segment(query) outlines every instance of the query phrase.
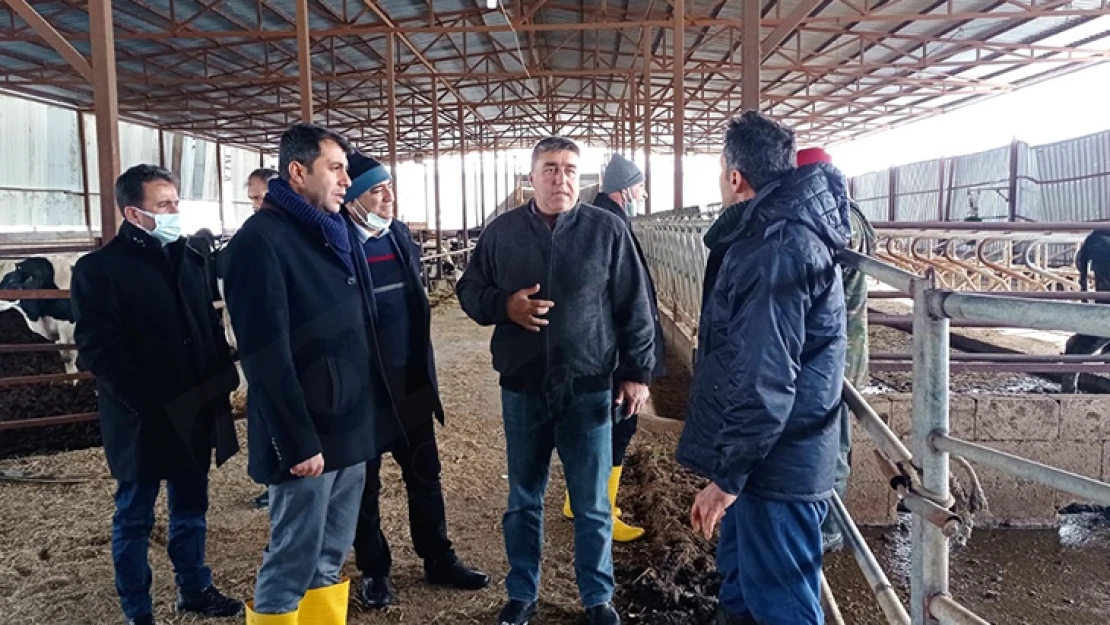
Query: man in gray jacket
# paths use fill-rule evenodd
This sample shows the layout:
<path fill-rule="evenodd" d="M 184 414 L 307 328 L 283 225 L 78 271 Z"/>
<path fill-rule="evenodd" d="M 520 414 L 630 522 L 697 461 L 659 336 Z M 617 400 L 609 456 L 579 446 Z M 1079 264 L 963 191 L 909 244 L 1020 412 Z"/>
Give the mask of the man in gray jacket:
<path fill-rule="evenodd" d="M 580 594 L 590 625 L 616 625 L 621 622 L 611 603 L 614 585 L 611 553 L 613 520 L 606 487 L 612 464 L 611 435 L 614 403 L 624 406 L 627 414 L 637 414 L 647 398 L 653 357 L 654 327 L 646 280 L 628 229 L 617 216 L 596 207 L 579 203 L 577 145 L 566 139 L 552 136 L 538 143 L 533 152 L 531 177 L 536 199 L 494 220 L 486 229 L 456 290 L 464 311 L 481 325 L 495 325 L 491 347 L 494 367 L 500 374 L 510 493 L 503 528 L 510 569 L 506 582 L 509 601 L 498 616 L 500 625 L 525 625 L 536 612 L 543 533 L 543 506 L 552 450 L 557 449 L 563 464 L 575 522 L 575 568 Z M 623 380 L 614 397 L 611 380 L 619 358 Z"/>

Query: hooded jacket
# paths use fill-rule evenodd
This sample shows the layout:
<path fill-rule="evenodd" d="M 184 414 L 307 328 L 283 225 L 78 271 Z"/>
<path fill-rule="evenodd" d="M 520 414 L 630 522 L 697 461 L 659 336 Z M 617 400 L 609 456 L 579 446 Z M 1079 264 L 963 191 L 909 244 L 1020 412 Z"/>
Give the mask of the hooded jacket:
<path fill-rule="evenodd" d="M 764 187 L 752 200 L 729 207 L 704 236 L 710 255 L 704 286 L 697 359 L 687 419 L 677 452 L 678 462 L 713 480 L 723 491 L 786 501 L 818 501 L 828 498 L 833 491 L 846 346 L 844 293 L 840 268 L 834 260 L 835 252 L 846 247 L 851 236 L 846 181 L 836 168 L 820 163 L 797 169 L 788 176 Z"/>

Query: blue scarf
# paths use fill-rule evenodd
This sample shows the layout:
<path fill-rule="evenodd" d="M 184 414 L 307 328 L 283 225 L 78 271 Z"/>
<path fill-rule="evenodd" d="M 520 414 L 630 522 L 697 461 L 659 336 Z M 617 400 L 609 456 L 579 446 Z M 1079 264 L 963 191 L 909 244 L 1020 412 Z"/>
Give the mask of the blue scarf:
<path fill-rule="evenodd" d="M 345 218 L 340 214 L 332 214 L 311 205 L 299 194 L 292 190 L 287 181 L 276 178 L 268 183 L 268 198 L 279 207 L 305 224 L 314 228 L 319 228 L 332 249 L 344 263 L 350 275 L 355 275 L 352 247 Z"/>

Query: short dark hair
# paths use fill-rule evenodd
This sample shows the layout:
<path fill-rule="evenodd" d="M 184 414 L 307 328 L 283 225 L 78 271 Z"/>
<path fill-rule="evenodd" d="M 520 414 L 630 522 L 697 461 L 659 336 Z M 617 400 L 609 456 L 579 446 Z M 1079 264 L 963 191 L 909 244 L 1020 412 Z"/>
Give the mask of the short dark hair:
<path fill-rule="evenodd" d="M 313 163 L 321 154 L 320 144 L 324 141 L 329 140 L 337 143 L 344 152 L 348 153 L 352 151 L 352 146 L 344 136 L 336 132 L 315 124 L 305 123 L 298 123 L 293 125 L 283 133 L 280 139 L 279 154 L 279 175 L 284 181 L 289 179 L 289 167 L 291 163 L 298 162 L 311 169 Z"/>
<path fill-rule="evenodd" d="M 559 136 L 549 136 L 537 143 L 533 150 L 531 163 L 533 168 L 539 159 L 541 154 L 546 153 L 560 151 L 570 151 L 577 155 L 581 154 L 580 149 L 576 143 L 569 139 Z"/>
<path fill-rule="evenodd" d="M 263 183 L 266 183 L 275 178 L 278 177 L 278 171 L 271 168 L 258 168 L 251 172 L 248 178 L 248 182 L 251 180 L 257 180 Z"/>
<path fill-rule="evenodd" d="M 748 111 L 729 122 L 725 134 L 724 158 L 728 168 L 738 170 L 751 187 L 757 191 L 767 184 L 791 173 L 796 167 L 796 147 L 794 130 L 756 111 Z"/>
<path fill-rule="evenodd" d="M 141 207 L 145 198 L 144 185 L 149 182 L 160 181 L 166 181 L 178 188 L 178 182 L 173 173 L 166 169 L 158 166 L 147 164 L 139 164 L 130 168 L 117 178 L 114 191 L 117 206 L 122 214 L 126 206 Z"/>

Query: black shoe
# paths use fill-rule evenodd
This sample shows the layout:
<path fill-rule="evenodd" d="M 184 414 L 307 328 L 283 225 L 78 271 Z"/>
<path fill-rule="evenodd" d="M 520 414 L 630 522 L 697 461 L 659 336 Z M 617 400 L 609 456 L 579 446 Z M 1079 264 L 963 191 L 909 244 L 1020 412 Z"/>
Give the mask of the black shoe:
<path fill-rule="evenodd" d="M 425 580 L 431 584 L 451 587 L 462 590 L 479 590 L 489 586 L 489 576 L 480 571 L 466 567 L 456 558 L 440 562 L 425 564 Z"/>
<path fill-rule="evenodd" d="M 620 625 L 621 621 L 618 614 L 610 601 L 602 604 L 590 607 L 586 609 L 586 613 L 589 625 Z"/>
<path fill-rule="evenodd" d="M 537 608 L 537 602 L 528 603 L 520 600 L 512 599 L 502 609 L 498 618 L 498 625 L 528 625 L 530 619 L 536 614 Z"/>
<path fill-rule="evenodd" d="M 253 499 L 254 506 L 258 509 L 264 509 L 268 508 L 269 504 L 269 494 L 268 489 Z"/>
<path fill-rule="evenodd" d="M 394 597 L 390 582 L 389 576 L 380 576 L 378 577 L 363 577 L 360 591 L 359 598 L 364 607 L 371 609 L 379 609 L 394 604 Z"/>
<path fill-rule="evenodd" d="M 156 625 L 153 615 L 147 615 L 134 618 L 128 618 L 126 622 L 129 625 Z"/>
<path fill-rule="evenodd" d="M 179 591 L 176 608 L 178 613 L 191 613 L 205 617 L 227 617 L 236 616 L 242 613 L 244 609 L 244 603 L 223 595 L 215 586 L 210 586 L 195 594 L 185 595 Z"/>

